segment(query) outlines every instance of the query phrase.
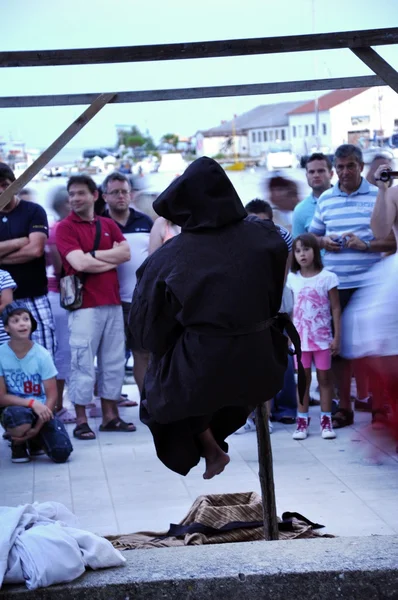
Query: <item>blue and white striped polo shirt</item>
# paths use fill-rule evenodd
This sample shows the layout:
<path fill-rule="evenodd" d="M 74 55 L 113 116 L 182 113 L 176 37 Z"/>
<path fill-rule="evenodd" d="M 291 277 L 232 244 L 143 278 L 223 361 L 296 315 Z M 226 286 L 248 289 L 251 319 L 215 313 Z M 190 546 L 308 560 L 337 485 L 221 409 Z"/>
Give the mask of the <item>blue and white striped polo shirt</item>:
<path fill-rule="evenodd" d="M 318 236 L 339 236 L 344 233 L 351 232 L 364 241 L 370 241 L 374 239 L 370 223 L 379 188 L 370 184 L 362 177 L 361 185 L 354 193 L 348 194 L 340 190 L 338 183 L 322 194 L 318 200 L 317 207 L 309 231 Z M 343 248 L 340 252 L 325 252 L 323 259 L 325 268 L 335 273 L 340 281 L 339 289 L 345 289 L 363 287 L 366 283 L 366 272 L 381 259 L 381 253 L 361 251 Z"/>

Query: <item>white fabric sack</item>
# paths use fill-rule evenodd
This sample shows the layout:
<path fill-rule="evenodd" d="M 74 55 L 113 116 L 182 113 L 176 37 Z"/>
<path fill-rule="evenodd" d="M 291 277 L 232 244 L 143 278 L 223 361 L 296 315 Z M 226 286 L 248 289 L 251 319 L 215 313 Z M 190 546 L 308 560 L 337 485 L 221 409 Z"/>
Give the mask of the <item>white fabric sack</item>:
<path fill-rule="evenodd" d="M 94 569 L 120 566 L 126 561 L 121 553 L 112 547 L 110 542 L 94 534 L 77 528 L 78 520 L 64 505 L 56 502 L 45 503 L 15 507 L 0 507 L 0 588 L 3 583 L 25 583 L 30 590 L 72 580 L 80 576 L 87 566 Z"/>

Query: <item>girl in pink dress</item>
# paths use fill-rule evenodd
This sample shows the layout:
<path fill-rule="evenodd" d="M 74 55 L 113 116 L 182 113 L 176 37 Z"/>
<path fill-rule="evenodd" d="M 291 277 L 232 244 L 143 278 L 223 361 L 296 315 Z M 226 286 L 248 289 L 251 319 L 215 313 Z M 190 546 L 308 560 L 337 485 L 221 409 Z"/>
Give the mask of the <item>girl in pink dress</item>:
<path fill-rule="evenodd" d="M 293 321 L 301 338 L 302 356 L 302 361 L 306 374 L 307 383 L 306 392 L 302 404 L 298 401 L 297 427 L 292 439 L 300 440 L 307 439 L 310 421 L 308 410 L 310 397 L 311 371 L 312 365 L 315 365 L 320 391 L 321 413 L 321 434 L 323 439 L 335 439 L 335 434 L 332 426 L 331 411 L 333 392 L 331 365 L 331 357 L 338 354 L 340 341 L 340 305 L 338 293 L 338 279 L 335 274 L 323 268 L 318 242 L 313 234 L 304 234 L 297 237 L 294 241 L 292 251 L 292 267 L 287 279 L 287 285 L 293 292 L 294 302 Z M 334 334 L 332 333 L 332 319 Z"/>

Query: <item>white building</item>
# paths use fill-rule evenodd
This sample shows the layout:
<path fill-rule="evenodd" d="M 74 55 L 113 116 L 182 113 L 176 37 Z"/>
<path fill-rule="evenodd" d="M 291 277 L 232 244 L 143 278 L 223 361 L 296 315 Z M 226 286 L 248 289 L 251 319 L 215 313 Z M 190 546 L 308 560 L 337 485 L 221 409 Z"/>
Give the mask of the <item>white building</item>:
<path fill-rule="evenodd" d="M 390 87 L 380 87 L 337 90 L 321 96 L 317 102 L 317 112 L 315 100 L 302 104 L 289 112 L 289 122 L 290 136 L 294 151 L 299 155 L 307 155 L 318 148 L 325 153 L 333 153 L 338 146 L 344 143 L 352 143 L 365 148 L 370 145 L 378 137 L 389 137 L 398 126 L 398 108 L 397 95 Z"/>
<path fill-rule="evenodd" d="M 221 154 L 231 157 L 235 155 L 254 157 L 260 157 L 265 155 L 270 146 L 277 144 L 285 147 L 289 145 L 290 137 L 288 112 L 304 103 L 298 101 L 259 106 L 237 117 L 233 120 L 222 123 L 218 126 L 205 131 L 201 131 L 196 134 L 197 150 L 197 155 L 215 157 Z"/>

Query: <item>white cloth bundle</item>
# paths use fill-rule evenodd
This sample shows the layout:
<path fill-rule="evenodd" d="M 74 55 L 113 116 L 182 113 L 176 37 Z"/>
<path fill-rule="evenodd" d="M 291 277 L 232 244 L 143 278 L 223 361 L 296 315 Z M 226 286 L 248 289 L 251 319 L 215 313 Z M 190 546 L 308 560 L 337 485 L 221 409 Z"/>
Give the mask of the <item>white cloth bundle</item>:
<path fill-rule="evenodd" d="M 82 574 L 87 566 L 93 569 L 120 566 L 126 561 L 121 553 L 114 548 L 109 541 L 92 533 L 77 528 L 78 523 L 76 517 L 62 504 L 56 501 L 16 507 L 0 507 L 0 588 L 3 583 L 26 583 L 28 590 L 74 580 Z"/>

